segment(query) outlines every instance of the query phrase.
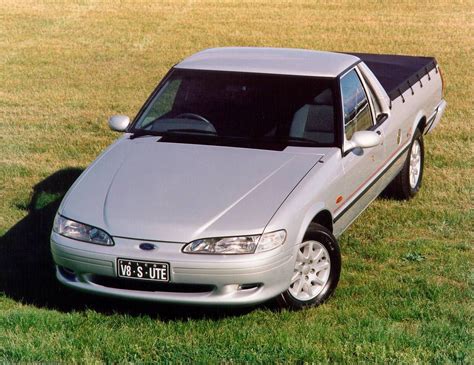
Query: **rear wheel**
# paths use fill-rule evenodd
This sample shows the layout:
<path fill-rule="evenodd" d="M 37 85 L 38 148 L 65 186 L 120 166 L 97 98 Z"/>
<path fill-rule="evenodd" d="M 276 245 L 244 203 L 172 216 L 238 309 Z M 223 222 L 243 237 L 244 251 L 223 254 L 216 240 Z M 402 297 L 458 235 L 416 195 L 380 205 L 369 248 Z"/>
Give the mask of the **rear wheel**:
<path fill-rule="evenodd" d="M 400 172 L 389 185 L 386 190 L 386 195 L 402 200 L 408 200 L 414 197 L 420 189 L 422 184 L 424 161 L 424 146 L 423 137 L 420 131 L 417 129 L 413 138 L 407 158 L 401 171 Z"/>
<path fill-rule="evenodd" d="M 338 283 L 341 269 L 341 257 L 338 242 L 331 232 L 324 227 L 318 224 L 311 224 L 307 231 L 303 240 L 298 249 L 293 274 L 289 288 L 279 297 L 279 304 L 284 307 L 295 309 L 319 305 L 329 298 L 335 289 Z"/>

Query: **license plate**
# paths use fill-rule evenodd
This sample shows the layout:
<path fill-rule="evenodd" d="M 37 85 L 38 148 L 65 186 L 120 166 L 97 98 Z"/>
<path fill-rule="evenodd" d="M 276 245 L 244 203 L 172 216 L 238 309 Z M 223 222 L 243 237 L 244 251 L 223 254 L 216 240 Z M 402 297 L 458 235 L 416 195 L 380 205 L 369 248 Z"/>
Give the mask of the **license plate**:
<path fill-rule="evenodd" d="M 117 261 L 117 272 L 119 277 L 126 278 L 167 282 L 169 281 L 169 264 L 161 262 L 141 261 L 128 259 L 118 258 Z"/>

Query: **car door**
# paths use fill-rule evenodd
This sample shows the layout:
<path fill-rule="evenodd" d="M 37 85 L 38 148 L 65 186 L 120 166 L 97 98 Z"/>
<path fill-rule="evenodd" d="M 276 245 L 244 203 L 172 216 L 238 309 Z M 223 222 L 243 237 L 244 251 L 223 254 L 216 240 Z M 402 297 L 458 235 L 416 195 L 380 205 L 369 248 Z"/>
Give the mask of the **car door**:
<path fill-rule="evenodd" d="M 385 147 L 383 142 L 375 147 L 365 149 L 357 148 L 347 151 L 342 150 L 343 187 L 344 195 L 339 200 L 340 202 L 334 214 L 334 226 L 336 234 L 342 232 L 364 209 L 380 192 L 372 183 L 385 159 Z M 375 131 L 384 138 L 384 123 L 375 124 L 375 117 L 373 101 L 357 68 L 353 68 L 340 78 L 340 88 L 343 112 L 344 134 L 344 141 L 349 141 L 354 133 L 358 131 L 369 130 Z"/>

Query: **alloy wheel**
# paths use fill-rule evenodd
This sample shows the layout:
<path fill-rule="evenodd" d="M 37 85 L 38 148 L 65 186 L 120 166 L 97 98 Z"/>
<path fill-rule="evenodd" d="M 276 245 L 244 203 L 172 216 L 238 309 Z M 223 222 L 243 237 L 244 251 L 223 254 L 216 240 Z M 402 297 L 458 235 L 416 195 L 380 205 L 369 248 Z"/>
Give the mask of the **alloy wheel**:
<path fill-rule="evenodd" d="M 329 254 L 327 250 L 320 242 L 314 241 L 307 241 L 302 243 L 298 251 L 293 275 L 288 292 L 296 299 L 303 301 L 311 300 L 320 294 L 329 280 L 331 265 Z"/>
<path fill-rule="evenodd" d="M 419 180 L 421 169 L 421 151 L 420 144 L 418 140 L 414 140 L 412 146 L 410 156 L 409 177 L 410 187 L 414 190 L 417 185 Z"/>

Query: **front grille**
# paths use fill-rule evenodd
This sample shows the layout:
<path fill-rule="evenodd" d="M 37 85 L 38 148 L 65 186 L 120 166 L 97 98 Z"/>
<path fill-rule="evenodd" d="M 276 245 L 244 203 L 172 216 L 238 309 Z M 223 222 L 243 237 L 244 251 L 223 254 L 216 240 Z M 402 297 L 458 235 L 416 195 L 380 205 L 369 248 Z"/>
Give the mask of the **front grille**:
<path fill-rule="evenodd" d="M 118 289 L 154 292 L 163 292 L 186 293 L 204 293 L 213 291 L 215 287 L 211 285 L 193 284 L 162 283 L 158 282 L 121 278 L 96 275 L 92 275 L 87 279 L 92 283 L 106 287 Z"/>

